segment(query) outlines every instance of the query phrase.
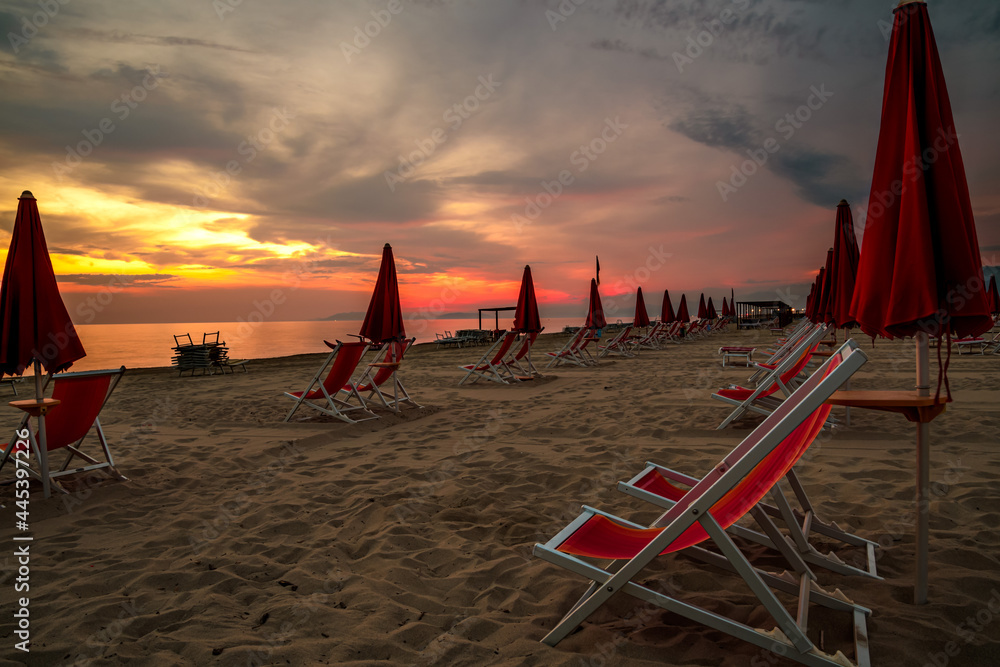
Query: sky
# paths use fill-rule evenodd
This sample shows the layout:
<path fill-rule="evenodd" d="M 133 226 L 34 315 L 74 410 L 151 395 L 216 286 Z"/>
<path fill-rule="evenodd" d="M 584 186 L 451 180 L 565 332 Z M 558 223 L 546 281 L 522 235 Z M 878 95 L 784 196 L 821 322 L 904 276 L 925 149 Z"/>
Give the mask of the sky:
<path fill-rule="evenodd" d="M 236 321 L 253 316 L 295 321 L 366 310 L 384 243 L 394 246 L 404 310 L 411 318 L 514 304 L 524 264 L 531 264 L 543 316 L 583 316 L 597 254 L 608 315 L 626 314 L 638 284 L 655 313 L 663 291 L 721 298 L 734 289 L 738 299 L 783 299 L 800 306 L 833 241 L 836 205 L 849 200 L 861 237 L 877 139 L 893 0 L 386 0 L 357 1 L 161 0 L 125 3 L 106 0 L 0 1 L 0 246 L 7 247 L 20 191 L 34 192 L 64 299 L 77 323 Z M 1000 4 L 993 0 L 929 1 L 966 167 L 984 264 L 1000 265 L 1000 157 L 995 126 L 1000 110 Z"/>

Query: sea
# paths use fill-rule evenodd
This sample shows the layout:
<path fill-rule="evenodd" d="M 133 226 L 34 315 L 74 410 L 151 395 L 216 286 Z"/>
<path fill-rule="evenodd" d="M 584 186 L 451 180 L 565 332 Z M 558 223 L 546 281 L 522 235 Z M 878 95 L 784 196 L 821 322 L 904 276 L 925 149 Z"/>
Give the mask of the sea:
<path fill-rule="evenodd" d="M 201 343 L 205 334 L 209 334 L 208 340 L 214 340 L 214 333 L 219 331 L 219 341 L 225 341 L 230 359 L 259 359 L 329 351 L 322 341 L 351 341 L 362 326 L 360 320 L 334 321 L 291 321 L 103 324 L 77 325 L 77 332 L 88 355 L 72 365 L 71 371 L 106 369 L 124 365 L 128 368 L 170 367 L 176 337 L 189 334 L 193 343 Z M 404 320 L 407 335 L 416 337 L 417 344 L 435 341 L 437 334 L 454 333 L 459 330 L 479 328 L 478 319 L 454 319 L 432 320 Z M 561 332 L 565 326 L 580 326 L 582 318 L 541 318 L 546 332 Z M 484 316 L 483 328 L 492 329 L 495 323 Z M 509 318 L 500 322 L 501 329 L 509 325 Z"/>

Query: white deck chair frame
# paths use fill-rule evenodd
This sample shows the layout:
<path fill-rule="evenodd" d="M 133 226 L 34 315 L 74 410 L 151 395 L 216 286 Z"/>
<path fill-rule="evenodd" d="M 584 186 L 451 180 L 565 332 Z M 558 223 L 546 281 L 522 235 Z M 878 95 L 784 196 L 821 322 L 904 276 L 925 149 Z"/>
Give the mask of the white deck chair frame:
<path fill-rule="evenodd" d="M 23 416 L 0 461 L 0 470 L 14 453 L 14 446 L 17 440 L 16 432 L 26 428 L 29 432 L 28 441 L 30 449 L 38 463 L 38 470 L 26 465 L 18 465 L 28 471 L 29 476 L 44 484 L 46 476 L 52 482 L 51 486 L 64 493 L 69 493 L 58 481 L 58 477 L 96 470 L 105 470 L 118 479 L 128 481 L 127 477 L 120 473 L 115 466 L 114 458 L 100 422 L 100 414 L 126 371 L 125 365 L 115 369 L 99 370 L 65 373 L 54 376 L 50 373 L 43 379 L 43 392 L 47 389 L 50 382 L 68 379 L 111 375 L 112 379 L 91 428 L 74 444 L 46 452 L 44 457 L 40 455 L 40 444 L 35 435 L 36 429 L 27 427 L 31 418 L 27 413 Z M 83 443 L 93 430 L 97 438 L 104 456 L 103 462 L 80 449 Z M 58 453 L 61 449 L 67 450 L 68 456 L 58 469 L 52 469 L 48 456 Z M 81 458 L 89 465 L 69 467 L 74 458 Z M 3 480 L 2 485 L 14 480 Z"/>
<path fill-rule="evenodd" d="M 758 384 L 751 394 L 746 399 L 738 400 L 714 393 L 710 397 L 736 407 L 718 427 L 717 430 L 725 429 L 729 424 L 750 412 L 763 415 L 770 415 L 783 401 L 774 395 L 780 392 L 787 398 L 799 384 L 795 377 L 786 384 L 781 378 L 793 368 L 803 354 L 820 340 L 826 333 L 826 325 L 818 325 L 802 338 L 792 349 Z M 766 397 L 760 397 L 773 384 L 778 384 L 778 391 Z M 835 422 L 832 417 L 827 421 Z"/>
<path fill-rule="evenodd" d="M 410 395 L 402 382 L 398 369 L 399 365 L 407 352 L 415 342 L 416 338 L 412 337 L 401 342 L 402 348 L 401 359 L 389 362 L 397 366 L 391 374 L 391 381 L 393 389 L 391 400 L 382 388 L 385 383 L 375 384 L 373 380 L 382 364 L 378 359 L 382 354 L 382 347 L 376 350 L 375 361 L 367 364 L 365 372 L 357 382 L 352 381 L 351 385 L 360 392 L 367 391 L 366 402 L 371 403 L 376 398 L 383 407 L 390 409 L 398 414 L 400 405 L 405 404 L 418 409 L 423 408 Z M 362 388 L 368 386 L 367 390 Z"/>
<path fill-rule="evenodd" d="M 612 354 L 616 354 L 625 357 L 631 357 L 635 356 L 631 349 L 629 337 L 634 327 L 630 324 L 621 329 L 611 341 L 606 346 L 599 346 L 598 358 L 604 358 Z"/>
<path fill-rule="evenodd" d="M 326 373 L 344 344 L 338 341 L 313 377 L 305 390 L 299 396 L 284 391 L 284 395 L 296 401 L 283 421 L 288 423 L 294 414 L 301 406 L 305 405 L 322 413 L 336 418 L 351 424 L 379 417 L 368 408 L 365 398 L 358 392 L 356 384 L 349 384 L 347 390 L 340 386 L 332 395 L 325 386 Z M 307 397 L 317 385 L 321 391 L 326 402 L 325 406 Z M 367 416 L 360 418 L 349 417 L 347 413 L 361 410 Z M 366 345 L 365 350 L 360 357 L 362 361 L 370 346 Z M 339 393 L 347 393 L 347 400 L 341 399 Z M 352 397 L 358 401 L 357 406 L 349 402 Z M 360 360 L 358 366 L 362 365 Z"/>
<path fill-rule="evenodd" d="M 614 561 L 604 570 L 581 558 L 557 551 L 559 546 L 594 515 L 600 514 L 623 525 L 638 528 L 646 528 L 585 506 L 582 514 L 547 543 L 534 545 L 534 555 L 590 579 L 592 583 L 582 597 L 542 641 L 552 647 L 571 633 L 615 593 L 622 592 L 810 667 L 840 667 L 843 663 L 821 651 L 806 635 L 810 602 L 852 614 L 855 633 L 855 650 L 859 667 L 870 666 L 866 621 L 870 610 L 850 602 L 841 595 L 831 595 L 816 587 L 814 574 L 799 561 L 794 563 L 799 578 L 774 575 L 754 568 L 708 511 L 725 495 L 734 488 L 867 360 L 864 353 L 854 347 L 841 357 L 841 363 L 827 375 L 816 373 L 777 411 L 768 417 L 738 448 L 746 451 L 729 466 L 719 465 L 692 489 L 693 499 L 682 510 L 675 507 L 667 511 L 652 526 L 664 529 L 632 558 L 625 561 Z M 740 622 L 636 583 L 633 579 L 685 531 L 699 522 L 721 553 L 714 553 L 697 546 L 684 550 L 685 554 L 734 571 L 741 577 L 773 619 L 782 634 L 763 632 Z M 799 596 L 797 614 L 793 617 L 775 595 L 771 588 Z"/>
<path fill-rule="evenodd" d="M 459 369 L 466 372 L 465 376 L 459 382 L 459 386 L 470 380 L 474 383 L 481 379 L 485 379 L 502 384 L 510 384 L 520 381 L 505 361 L 513 350 L 518 336 L 517 332 L 507 332 L 491 345 L 478 361 L 470 365 L 460 365 Z M 494 365 L 494 358 L 499 354 L 500 348 L 505 345 L 508 347 Z"/>

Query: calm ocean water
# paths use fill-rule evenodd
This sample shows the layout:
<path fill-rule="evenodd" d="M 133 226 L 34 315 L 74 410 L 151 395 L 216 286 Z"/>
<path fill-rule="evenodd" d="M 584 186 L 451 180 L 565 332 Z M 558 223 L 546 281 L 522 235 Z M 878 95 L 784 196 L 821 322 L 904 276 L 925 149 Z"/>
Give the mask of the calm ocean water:
<path fill-rule="evenodd" d="M 78 325 L 77 331 L 88 355 L 74 364 L 71 371 L 111 368 L 123 365 L 132 368 L 170 366 L 175 335 L 189 333 L 196 344 L 202 342 L 202 333 L 218 331 L 229 348 L 229 357 L 235 359 L 256 359 L 328 351 L 322 340 L 357 340 L 348 335 L 360 331 L 361 321 L 346 321 L 298 322 L 267 321 L 259 323 L 238 323 L 234 322 Z M 436 333 L 478 328 L 478 320 L 407 320 L 406 329 L 408 335 L 417 337 L 417 343 L 434 341 Z M 579 326 L 583 318 L 542 318 L 546 332 L 559 332 L 566 326 Z M 483 328 L 493 328 L 493 319 L 484 317 Z M 509 326 L 509 319 L 501 318 L 501 327 Z"/>

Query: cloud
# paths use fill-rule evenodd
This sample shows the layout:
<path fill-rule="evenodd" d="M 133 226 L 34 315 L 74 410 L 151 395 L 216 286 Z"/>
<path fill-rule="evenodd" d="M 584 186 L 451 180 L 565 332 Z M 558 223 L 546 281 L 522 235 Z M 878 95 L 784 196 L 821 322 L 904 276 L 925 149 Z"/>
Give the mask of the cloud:
<path fill-rule="evenodd" d="M 539 285 L 569 301 L 582 300 L 596 251 L 610 276 L 634 275 L 652 245 L 673 254 L 644 288 L 698 291 L 705 284 L 799 285 L 820 262 L 832 238 L 832 210 L 842 197 L 861 203 L 872 171 L 887 44 L 878 23 L 891 17 L 890 7 L 859 0 L 587 0 L 553 31 L 544 13 L 562 1 L 509 3 L 460 0 L 410 2 L 348 60 L 342 50 L 371 19 L 379 3 L 241 3 L 221 20 L 210 4 L 92 2 L 68 4 L 17 55 L 0 39 L 0 86 L 16 93 L 0 104 L 0 182 L 10 203 L 25 186 L 37 190 L 49 244 L 72 277 L 129 272 L 169 277 L 146 288 L 198 286 L 200 306 L 212 313 L 208 276 L 251 292 L 306 263 L 348 302 L 377 268 L 382 243 L 391 242 L 412 292 L 445 276 L 490 284 L 515 279 L 525 262 L 537 266 Z M 990 216 L 1000 205 L 990 186 L 1000 172 L 1000 158 L 966 137 L 991 136 L 993 120 L 987 111 L 1000 93 L 981 73 L 996 70 L 1000 7 L 992 0 L 971 0 L 931 12 L 963 138 L 984 247 L 997 246 Z M 782 146 L 732 203 L 721 202 L 715 184 L 773 136 Z M 788 140 L 774 127 L 823 83 L 837 94 Z M 574 178 L 526 227 L 511 224 L 565 170 Z M 107 117 L 115 127 L 58 181 L 53 172 Z M 439 130 L 445 134 L 393 190 L 384 178 Z M 152 67 L 163 74 L 125 118 L 111 106 L 142 84 Z M 35 2 L 23 0 L 0 9 L 0 35 L 17 28 Z M 678 72 L 673 56 L 710 28 L 716 32 L 691 65 Z M 618 117 L 630 127 L 612 144 L 600 138 L 606 119 Z M 475 99 L 480 76 L 503 82 L 487 99 Z M 592 144 L 603 150 L 582 169 L 571 157 Z M 156 311 L 126 299 L 115 302 L 120 314 Z M 446 115 L 471 98 L 475 103 L 455 127 Z M 293 116 L 279 132 L 268 125 L 281 108 Z M 305 298 L 286 317 L 309 316 Z M 347 303 L 331 305 L 330 312 L 365 306 Z M 733 10 L 732 20 L 718 27 L 725 9 Z"/>
<path fill-rule="evenodd" d="M 177 276 L 162 274 L 136 275 L 121 274 L 68 274 L 57 276 L 58 282 L 80 285 L 97 286 L 107 286 L 116 290 L 137 287 L 160 286 L 171 281 L 176 280 Z"/>

